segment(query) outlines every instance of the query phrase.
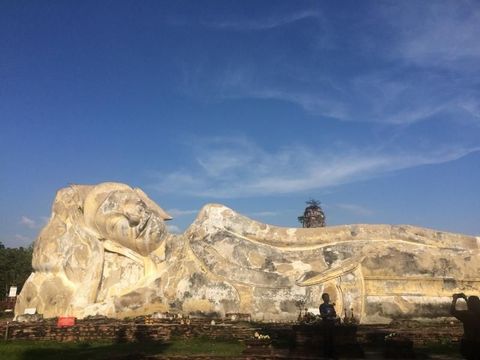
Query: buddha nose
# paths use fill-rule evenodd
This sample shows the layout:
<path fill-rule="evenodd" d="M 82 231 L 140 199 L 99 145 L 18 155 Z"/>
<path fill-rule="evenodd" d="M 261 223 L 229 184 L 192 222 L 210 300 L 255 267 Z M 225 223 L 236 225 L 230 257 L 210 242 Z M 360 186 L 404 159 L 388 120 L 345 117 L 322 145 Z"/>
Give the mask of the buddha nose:
<path fill-rule="evenodd" d="M 125 208 L 124 213 L 129 222 L 129 225 L 133 227 L 138 225 L 141 221 L 144 213 L 143 209 L 139 209 L 139 207 L 135 206 L 129 206 Z"/>
<path fill-rule="evenodd" d="M 137 214 L 133 214 L 128 212 L 125 214 L 128 220 L 130 226 L 133 227 L 137 226 L 140 222 L 140 216 Z"/>

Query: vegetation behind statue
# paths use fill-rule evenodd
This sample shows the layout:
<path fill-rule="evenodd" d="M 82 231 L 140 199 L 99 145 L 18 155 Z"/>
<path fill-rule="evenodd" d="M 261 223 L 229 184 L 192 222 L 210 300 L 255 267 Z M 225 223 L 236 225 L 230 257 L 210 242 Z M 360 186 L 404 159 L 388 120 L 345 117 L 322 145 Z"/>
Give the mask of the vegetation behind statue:
<path fill-rule="evenodd" d="M 326 219 L 325 214 L 323 210 L 320 205 L 320 201 L 313 199 L 306 201 L 307 206 L 304 211 L 304 214 L 298 217 L 298 221 L 302 224 L 302 227 L 307 228 L 311 228 L 322 227 L 326 226 Z"/>

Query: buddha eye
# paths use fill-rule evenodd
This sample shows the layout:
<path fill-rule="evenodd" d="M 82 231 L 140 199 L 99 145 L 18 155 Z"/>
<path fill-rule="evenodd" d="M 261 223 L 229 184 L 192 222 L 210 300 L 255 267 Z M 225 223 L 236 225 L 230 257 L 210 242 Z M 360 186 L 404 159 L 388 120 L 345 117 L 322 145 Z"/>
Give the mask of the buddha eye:
<path fill-rule="evenodd" d="M 142 201 L 141 201 L 137 203 L 137 211 L 141 213 L 145 212 L 146 206 L 144 202 Z"/>

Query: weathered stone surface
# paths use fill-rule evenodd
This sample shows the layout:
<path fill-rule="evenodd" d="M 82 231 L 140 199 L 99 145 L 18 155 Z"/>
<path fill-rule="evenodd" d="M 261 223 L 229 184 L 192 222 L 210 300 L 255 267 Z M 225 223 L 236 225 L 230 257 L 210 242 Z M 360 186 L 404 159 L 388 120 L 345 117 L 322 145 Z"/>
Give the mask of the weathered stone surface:
<path fill-rule="evenodd" d="M 364 323 L 387 323 L 394 319 L 421 319 L 447 316 L 451 293 L 479 294 L 480 286 L 480 238 L 409 226 L 371 225 L 350 225 L 320 228 L 282 228 L 259 223 L 241 215 L 222 205 L 210 204 L 203 208 L 192 225 L 181 235 L 167 234 L 163 221 L 170 217 L 140 190 L 116 183 L 104 183 L 94 186 L 70 186 L 59 191 L 56 196 L 50 221 L 40 234 L 35 245 L 33 262 L 34 270 L 19 296 L 15 310 L 17 315 L 32 306 L 45 316 L 72 315 L 80 318 L 97 314 L 119 317 L 166 311 L 188 314 L 201 314 L 250 313 L 255 320 L 295 320 L 298 314 L 297 304 L 300 300 L 311 310 L 317 310 L 323 292 L 329 292 L 336 305 L 337 313 L 352 312 Z"/>

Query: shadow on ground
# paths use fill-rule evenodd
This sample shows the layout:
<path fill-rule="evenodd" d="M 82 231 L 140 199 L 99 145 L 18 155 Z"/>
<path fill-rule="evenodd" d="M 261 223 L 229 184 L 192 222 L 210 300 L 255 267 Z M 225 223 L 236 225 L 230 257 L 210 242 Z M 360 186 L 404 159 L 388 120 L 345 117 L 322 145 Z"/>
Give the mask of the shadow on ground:
<path fill-rule="evenodd" d="M 103 344 L 99 343 L 91 344 L 87 343 L 69 344 L 36 344 L 35 347 L 29 346 L 25 346 L 23 351 L 16 351 L 16 356 L 10 359 L 34 360 L 51 359 L 66 359 L 70 360 L 91 359 L 97 360 L 106 359 L 116 359 L 120 360 L 135 359 L 141 359 L 145 358 L 149 355 L 159 355 L 166 351 L 170 345 L 165 343 L 157 342 L 144 342 L 140 343 L 109 343 Z"/>

